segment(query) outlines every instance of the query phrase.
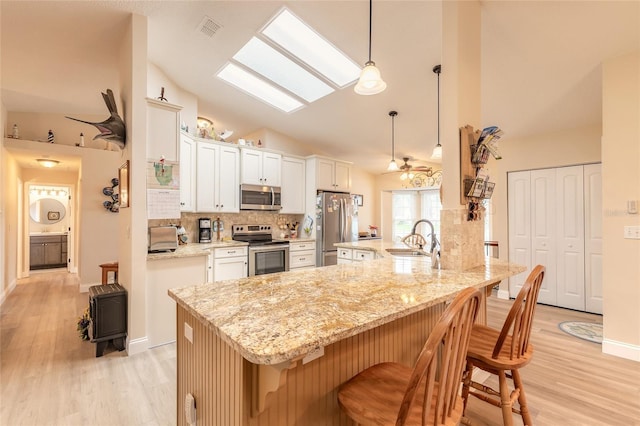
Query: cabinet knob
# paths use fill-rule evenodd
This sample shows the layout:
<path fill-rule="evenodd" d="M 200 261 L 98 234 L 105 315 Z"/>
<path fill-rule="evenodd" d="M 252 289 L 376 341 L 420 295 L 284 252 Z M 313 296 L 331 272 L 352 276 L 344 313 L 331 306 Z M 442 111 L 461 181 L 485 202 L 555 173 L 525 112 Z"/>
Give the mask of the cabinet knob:
<path fill-rule="evenodd" d="M 224 205 L 221 204 L 220 207 L 223 208 L 224 208 Z"/>

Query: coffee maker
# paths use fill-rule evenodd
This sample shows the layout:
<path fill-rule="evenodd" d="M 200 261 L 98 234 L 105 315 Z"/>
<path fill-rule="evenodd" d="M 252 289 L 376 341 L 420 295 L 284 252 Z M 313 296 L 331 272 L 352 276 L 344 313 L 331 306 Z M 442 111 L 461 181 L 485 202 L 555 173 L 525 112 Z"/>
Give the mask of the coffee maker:
<path fill-rule="evenodd" d="M 211 219 L 209 218 L 199 218 L 198 242 L 203 243 L 210 243 L 211 241 L 212 232 Z"/>

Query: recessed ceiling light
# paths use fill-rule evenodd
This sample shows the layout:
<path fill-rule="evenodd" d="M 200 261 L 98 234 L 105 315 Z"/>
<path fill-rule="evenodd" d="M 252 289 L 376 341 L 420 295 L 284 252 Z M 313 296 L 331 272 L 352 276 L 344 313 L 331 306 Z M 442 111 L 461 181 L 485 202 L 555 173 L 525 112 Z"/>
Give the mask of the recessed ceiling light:
<path fill-rule="evenodd" d="M 44 167 L 48 168 L 52 168 L 58 165 L 59 163 L 59 161 L 50 159 L 37 159 L 36 161 L 41 165 Z"/>
<path fill-rule="evenodd" d="M 230 62 L 216 75 L 241 90 L 263 101 L 288 113 L 293 111 L 303 106 L 303 103 L 299 101 L 249 72 Z"/>

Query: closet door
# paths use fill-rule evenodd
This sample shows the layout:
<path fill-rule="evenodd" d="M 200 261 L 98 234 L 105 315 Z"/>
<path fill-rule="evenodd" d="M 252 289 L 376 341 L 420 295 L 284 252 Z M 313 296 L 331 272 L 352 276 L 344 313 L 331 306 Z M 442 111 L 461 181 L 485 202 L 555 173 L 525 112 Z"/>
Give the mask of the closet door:
<path fill-rule="evenodd" d="M 509 287 L 510 297 L 516 297 L 522 286 L 531 268 L 531 218 L 530 183 L 531 171 L 523 171 L 521 172 L 512 172 L 508 173 L 508 210 L 509 232 L 509 261 L 515 263 L 526 266 L 526 271 L 509 279 Z"/>
<path fill-rule="evenodd" d="M 601 164 L 584 165 L 584 170 L 585 242 L 585 308 L 587 312 L 602 314 L 602 205 Z"/>
<path fill-rule="evenodd" d="M 546 267 L 546 273 L 539 293 L 538 302 L 551 305 L 557 305 L 556 260 L 557 255 L 556 232 L 556 173 L 556 169 L 531 170 L 531 267 L 539 264 Z"/>
<path fill-rule="evenodd" d="M 575 166 L 556 169 L 557 243 L 557 306 L 580 310 L 585 310 L 584 257 L 584 225 L 583 182 L 583 166 Z"/>

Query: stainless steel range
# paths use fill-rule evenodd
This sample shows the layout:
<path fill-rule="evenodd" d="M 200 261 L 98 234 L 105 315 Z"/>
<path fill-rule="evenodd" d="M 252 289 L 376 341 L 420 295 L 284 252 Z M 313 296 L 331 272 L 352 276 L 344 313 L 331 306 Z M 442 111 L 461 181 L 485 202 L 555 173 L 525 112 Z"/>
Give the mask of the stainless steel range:
<path fill-rule="evenodd" d="M 248 262 L 249 268 L 248 275 L 250 276 L 281 272 L 289 270 L 289 241 L 273 240 L 271 225 L 232 225 L 232 239 L 236 241 L 249 242 L 249 249 Z"/>

